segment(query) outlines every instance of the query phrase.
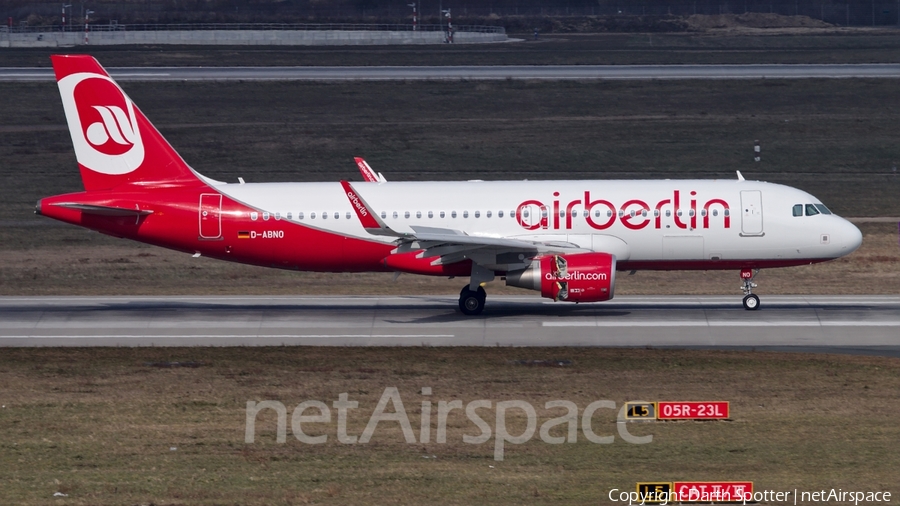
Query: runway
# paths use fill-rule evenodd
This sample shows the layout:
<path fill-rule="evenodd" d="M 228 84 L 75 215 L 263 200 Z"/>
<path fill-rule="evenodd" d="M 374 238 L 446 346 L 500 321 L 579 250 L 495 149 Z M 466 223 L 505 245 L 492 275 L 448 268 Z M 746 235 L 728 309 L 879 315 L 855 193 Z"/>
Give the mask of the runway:
<path fill-rule="evenodd" d="M 422 80 L 461 79 L 482 80 L 531 79 L 568 80 L 597 79 L 605 80 L 626 79 L 764 79 L 841 78 L 900 78 L 900 64 L 791 64 L 787 65 L 595 65 L 573 66 L 468 66 L 340 67 L 124 67 L 107 69 L 113 78 L 120 81 L 143 81 L 234 80 L 247 81 L 276 80 Z M 0 68 L 0 81 L 53 81 L 55 76 L 51 68 Z"/>
<path fill-rule="evenodd" d="M 763 296 L 760 311 L 744 311 L 737 296 L 727 297 L 624 296 L 607 303 L 572 305 L 544 300 L 537 297 L 490 297 L 483 315 L 469 318 L 457 312 L 455 296 L 381 297 L 0 297 L 0 346 L 267 346 L 290 345 L 331 346 L 559 346 L 660 347 L 773 350 L 871 354 L 900 357 L 900 296 Z"/>

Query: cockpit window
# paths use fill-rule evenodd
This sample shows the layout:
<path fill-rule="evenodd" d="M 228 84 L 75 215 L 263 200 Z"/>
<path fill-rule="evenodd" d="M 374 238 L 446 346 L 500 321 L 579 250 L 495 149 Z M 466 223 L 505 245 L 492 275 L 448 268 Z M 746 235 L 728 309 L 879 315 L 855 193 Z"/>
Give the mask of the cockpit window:
<path fill-rule="evenodd" d="M 833 213 L 823 204 L 814 204 L 814 205 L 818 211 L 819 210 L 822 214 L 826 215 L 830 215 Z"/>
<path fill-rule="evenodd" d="M 811 204 L 806 204 L 805 208 L 806 214 L 806 216 L 812 216 L 820 214 L 820 212 L 816 207 L 815 205 Z"/>
<path fill-rule="evenodd" d="M 803 216 L 803 212 L 804 206 L 801 204 L 797 204 L 793 206 L 793 215 L 794 217 Z"/>

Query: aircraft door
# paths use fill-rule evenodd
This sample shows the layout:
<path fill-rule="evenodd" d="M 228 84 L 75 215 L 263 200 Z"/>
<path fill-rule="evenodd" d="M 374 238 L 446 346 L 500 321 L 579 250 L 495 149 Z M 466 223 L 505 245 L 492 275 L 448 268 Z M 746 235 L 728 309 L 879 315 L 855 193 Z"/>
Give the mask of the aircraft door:
<path fill-rule="evenodd" d="M 200 194 L 199 217 L 199 235 L 200 239 L 218 239 L 222 237 L 221 226 L 221 218 L 222 194 Z"/>
<path fill-rule="evenodd" d="M 763 235 L 763 214 L 761 198 L 761 191 L 741 191 L 742 225 L 742 235 Z"/>

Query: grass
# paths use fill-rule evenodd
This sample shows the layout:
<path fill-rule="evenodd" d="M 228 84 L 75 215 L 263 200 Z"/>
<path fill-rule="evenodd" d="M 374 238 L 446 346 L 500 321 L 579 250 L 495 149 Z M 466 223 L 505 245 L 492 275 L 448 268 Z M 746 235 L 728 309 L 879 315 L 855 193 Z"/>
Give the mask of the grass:
<path fill-rule="evenodd" d="M 464 281 L 404 274 L 394 282 L 390 273 L 343 274 L 292 272 L 237 264 L 204 258 L 108 237 L 72 227 L 58 226 L 36 231 L 34 227 L 0 228 L 0 295 L 312 295 L 320 293 L 323 286 L 340 287 L 342 293 L 350 295 L 406 295 L 457 294 Z M 764 269 L 758 278 L 758 294 L 894 294 L 900 279 L 900 254 L 896 223 L 863 225 L 864 239 L 862 247 L 852 255 L 828 263 L 782 269 Z M 661 294 L 708 294 L 739 295 L 737 271 L 688 271 L 664 272 L 642 271 L 632 276 L 619 272 L 616 285 L 616 295 Z M 534 292 L 504 286 L 501 280 L 487 285 L 488 294 L 539 295 Z"/>
<path fill-rule="evenodd" d="M 605 501 L 610 488 L 633 490 L 634 482 L 648 480 L 753 480 L 757 489 L 892 490 L 899 461 L 896 442 L 900 432 L 895 394 L 900 385 L 900 366 L 895 359 L 844 356 L 633 349 L 356 349 L 305 348 L 71 349 L 10 349 L 0 356 L 1 425 L 4 429 L 0 466 L 5 501 L 22 505 L 51 503 L 54 492 L 67 493 L 64 504 L 417 504 L 438 500 L 445 504 L 594 504 Z M 589 443 L 580 432 L 577 444 L 549 445 L 536 438 L 522 445 L 507 445 L 504 462 L 493 461 L 493 440 L 483 445 L 463 444 L 462 434 L 475 435 L 480 431 L 457 410 L 448 420 L 447 444 L 434 443 L 437 401 L 461 400 L 465 404 L 477 399 L 526 401 L 537 407 L 540 424 L 563 411 L 543 409 L 545 401 L 569 399 L 582 410 L 594 400 L 643 400 L 730 399 L 733 421 L 630 424 L 632 435 L 654 435 L 651 444 L 632 445 L 617 437 L 609 446 Z M 343 391 L 360 406 L 349 414 L 348 434 L 360 435 L 385 388 L 397 387 L 415 432 L 419 435 L 422 386 L 433 388 L 432 436 L 429 443 L 406 444 L 397 423 L 382 422 L 370 444 L 344 445 L 335 441 L 335 423 L 304 425 L 309 434 L 330 436 L 324 445 L 301 444 L 288 431 L 286 444 L 275 443 L 275 418 L 271 410 L 259 415 L 254 444 L 244 444 L 246 401 L 276 400 L 291 409 L 304 400 L 319 400 L 331 405 Z M 592 427 L 600 435 L 616 435 L 613 410 L 599 410 Z M 566 367 L 521 366 L 516 360 L 570 360 Z M 524 418 L 511 409 L 508 420 L 510 434 L 524 430 Z M 199 367 L 159 367 L 173 361 L 192 362 Z M 478 412 L 494 427 L 492 409 Z"/>
<path fill-rule="evenodd" d="M 290 82 L 232 83 L 125 83 L 125 89 L 193 167 L 206 175 L 225 181 L 335 181 L 358 176 L 351 156 L 361 155 L 392 180 L 674 178 L 735 178 L 734 169 L 751 178 L 783 183 L 810 191 L 843 216 L 900 216 L 900 177 L 892 170 L 900 160 L 895 124 L 900 108 L 900 94 L 892 80 L 761 80 L 757 81 L 507 82 L 309 83 Z M 124 293 L 304 293 L 334 282 L 360 293 L 454 293 L 459 282 L 403 275 L 395 285 L 379 274 L 353 276 L 353 283 L 341 283 L 347 276 L 272 271 L 188 257 L 55 224 L 32 214 L 34 202 L 41 197 L 80 190 L 81 186 L 57 91 L 52 83 L 2 83 L 0 93 L 9 98 L 0 125 L 0 294 Z M 863 251 L 831 264 L 763 272 L 761 293 L 896 293 L 898 247 L 893 224 L 868 227 Z M 644 273 L 621 277 L 617 293 L 735 293 L 734 273 Z M 760 139 L 763 162 L 752 162 L 752 145 Z M 514 290 L 491 286 L 492 294 Z"/>
<path fill-rule="evenodd" d="M 323 83 L 283 82 L 243 83 L 125 83 L 125 89 L 189 163 L 205 175 L 230 182 L 240 176 L 249 181 L 332 181 L 356 175 L 352 156 L 363 156 L 391 180 L 663 178 L 734 178 L 737 169 L 750 178 L 793 185 L 812 192 L 840 214 L 851 216 L 900 216 L 896 198 L 900 178 L 894 170 L 900 160 L 894 120 L 900 113 L 900 94 L 892 80 L 848 80 L 569 82 L 489 82 Z M 0 220 L 27 220 L 38 197 L 80 189 L 72 148 L 55 86 L 50 83 L 2 83 L 0 91 L 9 101 L 0 118 L 0 177 L 7 182 L 0 190 Z M 755 139 L 762 145 L 762 161 L 754 164 L 752 150 Z"/>

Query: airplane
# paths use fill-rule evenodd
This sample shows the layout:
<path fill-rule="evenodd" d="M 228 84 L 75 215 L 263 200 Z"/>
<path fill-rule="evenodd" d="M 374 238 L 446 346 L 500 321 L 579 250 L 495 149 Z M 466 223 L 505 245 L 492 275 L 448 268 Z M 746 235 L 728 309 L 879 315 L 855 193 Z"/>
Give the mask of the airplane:
<path fill-rule="evenodd" d="M 386 182 L 368 169 L 374 181 L 355 185 L 350 182 L 229 184 L 206 177 L 191 169 L 94 58 L 86 55 L 53 55 L 52 61 L 85 191 L 43 198 L 35 205 L 38 214 L 105 233 L 200 256 L 282 269 L 330 272 L 388 272 L 469 278 L 459 297 L 459 310 L 466 315 L 481 314 L 486 304 L 485 284 L 500 276 L 507 285 L 531 289 L 554 301 L 599 302 L 614 298 L 616 271 L 657 270 L 739 270 L 745 310 L 760 309 L 754 278 L 760 269 L 812 264 L 844 256 L 860 247 L 861 231 L 806 192 L 783 185 L 747 180 L 738 172 L 735 180 L 625 180 Z"/>

